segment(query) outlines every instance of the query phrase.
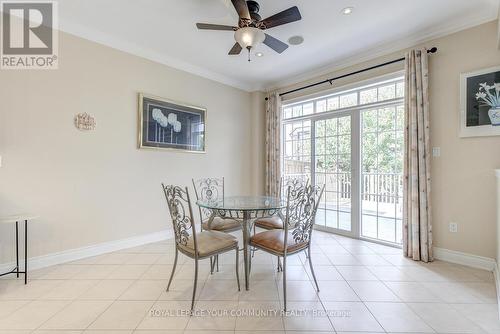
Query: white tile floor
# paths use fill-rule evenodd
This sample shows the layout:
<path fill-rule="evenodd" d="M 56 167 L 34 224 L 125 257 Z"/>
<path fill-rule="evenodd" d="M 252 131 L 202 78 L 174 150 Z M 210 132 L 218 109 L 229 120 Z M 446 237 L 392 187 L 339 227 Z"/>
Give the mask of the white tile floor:
<path fill-rule="evenodd" d="M 282 273 L 276 273 L 276 258 L 258 251 L 253 260 L 250 291 L 237 291 L 234 268 L 234 252 L 220 258 L 220 272 L 209 275 L 208 261 L 202 262 L 199 280 L 197 310 L 206 312 L 190 317 L 180 311 L 189 310 L 192 290 L 194 265 L 192 260 L 182 257 L 170 293 L 165 290 L 173 262 L 174 246 L 170 240 L 34 271 L 27 286 L 12 276 L 0 280 L 0 333 L 91 333 L 95 334 L 130 333 L 312 333 L 500 333 L 500 328 L 493 275 L 487 272 L 437 261 L 431 264 L 422 264 L 403 258 L 401 250 L 315 231 L 312 256 L 321 291 L 318 295 L 314 289 L 309 268 L 303 254 L 290 257 L 288 263 L 288 308 L 293 314 L 281 317 L 282 291 Z M 267 311 L 267 316 L 252 314 L 231 316 L 249 310 Z M 245 276 L 241 267 L 239 276 Z"/>

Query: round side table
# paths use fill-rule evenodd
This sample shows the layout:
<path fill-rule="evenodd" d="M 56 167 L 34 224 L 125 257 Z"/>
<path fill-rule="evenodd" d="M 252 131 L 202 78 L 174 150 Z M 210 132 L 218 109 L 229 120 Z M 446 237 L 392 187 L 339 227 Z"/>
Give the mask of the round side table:
<path fill-rule="evenodd" d="M 12 271 L 1 274 L 0 275 L 1 276 L 12 274 L 16 274 L 17 278 L 20 274 L 24 274 L 25 285 L 27 283 L 28 269 L 28 232 L 28 221 L 31 221 L 37 218 L 37 216 L 28 214 L 22 214 L 20 215 L 16 215 L 10 216 L 0 217 L 0 224 L 15 224 L 16 250 L 16 267 Z M 24 237 L 24 271 L 20 271 L 19 260 L 19 223 L 24 221 Z"/>

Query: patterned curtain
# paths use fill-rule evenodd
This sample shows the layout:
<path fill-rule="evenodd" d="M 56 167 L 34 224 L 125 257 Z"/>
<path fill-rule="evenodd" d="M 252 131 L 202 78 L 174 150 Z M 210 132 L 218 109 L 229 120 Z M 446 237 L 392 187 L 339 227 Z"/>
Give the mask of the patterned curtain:
<path fill-rule="evenodd" d="M 405 115 L 405 147 L 404 170 L 405 175 L 404 184 L 403 228 L 403 243 L 404 255 L 414 260 L 426 262 L 433 261 L 431 211 L 430 195 L 431 191 L 430 182 L 430 156 L 428 75 L 428 69 L 427 50 L 422 50 L 413 50 L 407 53 L 405 65 L 406 74 Z"/>
<path fill-rule="evenodd" d="M 266 105 L 266 192 L 268 196 L 279 196 L 279 187 L 281 175 L 281 98 L 277 92 L 273 92 L 268 95 L 268 99 Z"/>

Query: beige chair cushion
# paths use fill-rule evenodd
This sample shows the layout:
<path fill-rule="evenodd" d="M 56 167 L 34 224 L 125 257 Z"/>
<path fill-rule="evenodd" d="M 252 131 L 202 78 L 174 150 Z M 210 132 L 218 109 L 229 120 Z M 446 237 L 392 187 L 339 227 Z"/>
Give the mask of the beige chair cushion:
<path fill-rule="evenodd" d="M 271 230 L 255 234 L 250 240 L 250 244 L 259 248 L 273 252 L 283 254 L 284 252 L 284 242 L 285 230 Z M 287 245 L 287 252 L 290 253 L 304 249 L 308 247 L 308 242 L 302 242 L 296 243 L 291 232 L 288 232 Z"/>
<path fill-rule="evenodd" d="M 229 219 L 231 218 L 224 219 L 220 217 L 215 217 L 211 225 L 211 230 L 227 232 L 234 231 L 241 229 L 241 223 L 238 221 L 234 219 Z M 202 225 L 204 230 L 209 230 L 208 224 L 208 220 L 205 220 Z"/>
<path fill-rule="evenodd" d="M 273 216 L 273 217 L 264 218 L 260 218 L 255 221 L 255 226 L 265 229 L 269 230 L 278 229 L 283 229 L 283 223 L 281 219 L 277 216 Z"/>
<path fill-rule="evenodd" d="M 237 238 L 229 234 L 223 232 L 213 231 L 202 231 L 204 232 L 197 233 L 196 236 L 198 248 L 198 257 L 206 257 L 215 254 L 219 253 L 222 251 L 237 247 L 238 243 Z M 191 235 L 186 245 L 179 245 L 180 248 L 194 256 L 195 252 L 194 247 L 194 239 Z"/>

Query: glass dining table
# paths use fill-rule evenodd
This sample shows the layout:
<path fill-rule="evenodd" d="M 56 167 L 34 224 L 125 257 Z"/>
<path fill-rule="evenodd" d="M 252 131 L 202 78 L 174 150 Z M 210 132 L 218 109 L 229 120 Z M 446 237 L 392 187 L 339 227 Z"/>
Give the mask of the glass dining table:
<path fill-rule="evenodd" d="M 229 196 L 222 199 L 214 201 L 199 200 L 196 202 L 198 206 L 210 210 L 211 214 L 208 223 L 209 228 L 215 217 L 228 218 L 234 218 L 242 223 L 243 239 L 244 265 L 245 273 L 245 284 L 246 290 L 249 290 L 250 258 L 251 254 L 249 245 L 253 223 L 256 218 L 267 217 L 274 215 L 282 215 L 282 211 L 286 206 L 286 200 L 274 197 L 260 196 Z"/>

